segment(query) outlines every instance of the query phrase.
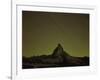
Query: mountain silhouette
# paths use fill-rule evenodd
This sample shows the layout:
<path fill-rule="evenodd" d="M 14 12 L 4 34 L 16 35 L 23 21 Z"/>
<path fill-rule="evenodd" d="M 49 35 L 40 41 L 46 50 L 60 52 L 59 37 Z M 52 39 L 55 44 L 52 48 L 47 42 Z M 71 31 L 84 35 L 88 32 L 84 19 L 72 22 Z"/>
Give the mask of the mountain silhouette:
<path fill-rule="evenodd" d="M 62 44 L 58 44 L 57 47 L 56 47 L 51 55 L 45 55 L 37 56 L 33 56 L 28 58 L 24 56 L 22 58 L 22 68 L 25 69 L 36 68 L 40 68 L 55 67 L 64 67 L 79 66 L 89 66 L 89 57 L 84 57 L 86 56 L 82 57 L 75 57 L 71 56 L 65 51 L 64 50 L 62 46 L 60 45 Z"/>

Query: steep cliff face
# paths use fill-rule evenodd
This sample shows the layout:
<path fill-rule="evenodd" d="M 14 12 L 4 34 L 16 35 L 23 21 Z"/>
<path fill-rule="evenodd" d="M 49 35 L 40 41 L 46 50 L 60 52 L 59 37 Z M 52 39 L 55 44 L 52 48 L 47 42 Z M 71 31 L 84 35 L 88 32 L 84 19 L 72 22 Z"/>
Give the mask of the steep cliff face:
<path fill-rule="evenodd" d="M 64 51 L 63 52 L 63 48 L 59 43 L 58 45 L 55 49 L 52 55 L 56 57 L 62 56 L 62 55 Z"/>
<path fill-rule="evenodd" d="M 56 48 L 54 50 L 52 56 L 56 58 L 54 59 L 59 59 L 59 62 L 62 63 L 62 62 L 67 61 L 67 57 L 69 57 L 69 54 L 65 52 L 62 46 L 60 45 L 62 44 L 58 44 Z"/>

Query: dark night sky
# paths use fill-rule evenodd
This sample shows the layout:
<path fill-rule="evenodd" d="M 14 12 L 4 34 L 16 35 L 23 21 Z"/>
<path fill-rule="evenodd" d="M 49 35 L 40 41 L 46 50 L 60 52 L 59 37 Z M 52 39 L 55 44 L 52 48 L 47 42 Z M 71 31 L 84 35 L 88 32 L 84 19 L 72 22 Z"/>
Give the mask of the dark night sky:
<path fill-rule="evenodd" d="M 59 42 L 62 46 L 63 46 L 64 50 L 70 54 L 70 55 L 75 56 L 89 56 L 89 14 L 83 14 L 67 13 L 63 13 L 45 12 L 23 11 L 22 14 L 22 47 L 22 52 L 23 56 L 29 57 L 30 56 L 35 55 L 35 56 L 44 54 L 45 55 L 52 54 L 53 50 L 55 49 Z"/>

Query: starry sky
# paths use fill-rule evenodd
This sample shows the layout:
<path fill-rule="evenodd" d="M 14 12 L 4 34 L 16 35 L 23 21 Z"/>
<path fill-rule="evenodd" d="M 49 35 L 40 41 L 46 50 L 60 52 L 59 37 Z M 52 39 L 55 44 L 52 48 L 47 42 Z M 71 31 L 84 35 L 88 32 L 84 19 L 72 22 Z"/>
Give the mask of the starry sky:
<path fill-rule="evenodd" d="M 58 43 L 60 43 L 63 47 L 64 50 L 68 53 L 73 56 L 83 57 L 84 56 L 89 56 L 89 14 L 75 13 L 65 13 L 49 12 L 45 12 L 27 11 L 22 11 L 22 55 L 28 57 L 32 56 L 47 55 L 52 54 L 54 49 L 57 47 Z"/>

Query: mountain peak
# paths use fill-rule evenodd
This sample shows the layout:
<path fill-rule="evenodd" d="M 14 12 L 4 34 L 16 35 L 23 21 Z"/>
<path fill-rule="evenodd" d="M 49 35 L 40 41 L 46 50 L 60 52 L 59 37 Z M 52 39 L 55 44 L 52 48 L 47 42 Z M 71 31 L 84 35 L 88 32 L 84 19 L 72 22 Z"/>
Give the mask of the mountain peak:
<path fill-rule="evenodd" d="M 61 44 L 59 43 L 57 47 L 58 47 L 62 48 Z"/>
<path fill-rule="evenodd" d="M 60 43 L 59 43 L 55 49 L 53 53 L 54 56 L 59 56 L 64 52 L 63 48 Z"/>

